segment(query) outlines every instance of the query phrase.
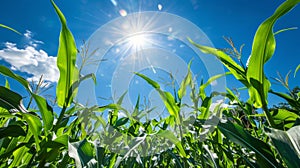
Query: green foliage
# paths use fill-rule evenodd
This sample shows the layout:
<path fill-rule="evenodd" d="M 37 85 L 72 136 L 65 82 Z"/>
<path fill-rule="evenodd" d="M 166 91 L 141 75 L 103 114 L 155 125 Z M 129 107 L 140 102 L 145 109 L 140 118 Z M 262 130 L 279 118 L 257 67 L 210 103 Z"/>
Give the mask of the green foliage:
<path fill-rule="evenodd" d="M 233 50 L 221 50 L 196 44 L 190 40 L 198 48 L 205 53 L 215 55 L 230 72 L 214 76 L 203 82 L 196 88 L 190 68 L 190 64 L 186 75 L 177 91 L 172 94 L 163 90 L 157 82 L 142 74 L 136 73 L 157 91 L 170 115 L 159 120 L 140 120 L 154 109 L 142 109 L 140 98 L 138 98 L 132 114 L 122 107 L 122 103 L 127 91 L 120 97 L 116 104 L 88 107 L 77 103 L 73 100 L 76 90 L 82 81 L 91 78 L 96 82 L 94 74 L 80 76 L 75 64 L 77 51 L 73 36 L 67 26 L 65 17 L 52 0 L 50 0 L 61 22 L 62 27 L 59 42 L 57 63 L 60 71 L 60 78 L 56 90 L 57 104 L 61 109 L 60 113 L 53 110 L 46 99 L 36 91 L 43 85 L 39 83 L 34 90 L 25 79 L 4 66 L 0 66 L 0 74 L 6 77 L 11 78 L 23 86 L 27 92 L 24 96 L 14 91 L 6 79 L 5 86 L 0 86 L 0 167 L 131 167 L 255 167 L 300 167 L 299 141 L 300 89 L 290 89 L 288 83 L 288 74 L 284 80 L 281 76 L 277 81 L 287 89 L 289 93 L 283 93 L 270 90 L 270 84 L 264 73 L 264 65 L 273 55 L 275 48 L 275 43 L 273 27 L 277 19 L 292 9 L 299 1 L 286 1 L 276 10 L 274 14 L 259 26 L 253 42 L 251 55 L 247 68 L 240 62 L 235 62 L 234 57 L 240 61 L 242 56 L 241 51 L 236 49 L 234 43 L 230 38 L 226 39 Z M 207 88 L 215 80 L 230 74 L 247 87 L 251 99 L 245 102 L 232 90 L 227 88 L 226 93 L 207 93 Z M 180 101 L 188 95 L 193 103 L 191 110 L 192 116 L 185 118 L 181 113 L 183 107 L 188 106 Z M 267 99 L 269 93 L 270 93 L 282 98 L 287 102 L 269 109 Z M 216 105 L 212 102 L 215 96 L 224 96 L 225 103 Z M 162 151 L 159 145 L 169 144 L 169 148 Z M 30 100 L 27 106 L 24 106 L 23 101 L 27 96 Z M 104 120 L 104 112 L 108 112 L 108 120 Z M 262 108 L 266 114 L 261 114 L 257 108 Z M 186 93 L 189 86 L 191 91 L 190 96 Z M 179 131 L 179 135 L 169 129 Z M 0 27 L 8 28 L 1 23 Z M 299 69 L 299 65 L 295 71 L 295 75 Z M 153 145 L 154 137 L 157 143 Z M 103 132 L 97 132 L 100 128 Z M 32 106 L 31 100 L 36 107 Z"/>

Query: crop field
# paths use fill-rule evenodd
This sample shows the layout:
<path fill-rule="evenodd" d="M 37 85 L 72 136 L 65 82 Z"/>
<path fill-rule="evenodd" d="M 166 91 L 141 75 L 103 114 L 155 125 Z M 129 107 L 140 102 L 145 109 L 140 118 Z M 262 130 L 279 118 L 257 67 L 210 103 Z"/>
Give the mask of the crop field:
<path fill-rule="evenodd" d="M 123 103 L 126 92 L 118 98 L 116 102 L 103 105 L 88 106 L 77 101 L 76 97 L 81 84 L 88 80 L 93 81 L 95 85 L 102 81 L 97 81 L 94 73 L 82 74 L 83 66 L 75 65 L 78 54 L 82 56 L 83 62 L 88 61 L 85 48 L 77 47 L 72 33 L 67 24 L 67 19 L 57 5 L 51 0 L 52 7 L 56 13 L 61 24 L 57 57 L 57 67 L 59 71 L 59 78 L 56 88 L 55 103 L 51 102 L 39 92 L 46 88 L 42 76 L 36 85 L 32 85 L 26 78 L 17 74 L 7 66 L 0 64 L 0 76 L 16 81 L 26 92 L 21 93 L 14 89 L 6 79 L 5 85 L 0 85 L 0 167 L 20 168 L 31 167 L 49 167 L 54 168 L 75 167 L 100 168 L 105 167 L 136 168 L 173 167 L 186 168 L 195 167 L 199 168 L 222 167 L 260 167 L 264 168 L 281 167 L 296 168 L 300 166 L 300 87 L 290 88 L 289 81 L 294 79 L 299 73 L 300 65 L 284 77 L 280 75 L 275 79 L 287 92 L 280 92 L 273 89 L 269 77 L 265 72 L 264 66 L 273 57 L 276 47 L 276 35 L 295 28 L 288 28 L 275 32 L 273 28 L 277 20 L 292 10 L 298 4 L 300 0 L 288 0 L 279 5 L 276 11 L 258 26 L 253 40 L 251 54 L 246 65 L 238 59 L 242 53 L 240 47 L 236 48 L 234 41 L 229 38 L 224 38 L 231 48 L 225 50 L 199 44 L 194 41 L 193 37 L 188 37 L 189 44 L 196 48 L 207 57 L 213 58 L 219 61 L 221 66 L 225 66 L 226 72 L 212 76 L 199 84 L 195 84 L 195 77 L 191 70 L 194 61 L 190 60 L 183 78 L 174 90 L 170 89 L 166 90 L 156 79 L 140 72 L 132 72 L 136 78 L 142 81 L 155 91 L 166 110 L 167 114 L 155 119 L 148 119 L 143 117 L 154 109 L 147 109 L 142 106 L 142 98 L 138 97 L 132 110 L 125 108 Z M 237 91 L 227 88 L 222 92 L 217 91 L 209 92 L 208 90 L 215 81 L 230 75 L 245 88 L 249 99 L 240 98 Z M 272 95 L 281 98 L 282 102 L 270 107 L 268 98 Z M 9 32 L 20 33 L 15 28 L 0 24 L 1 29 Z M 217 104 L 214 101 L 216 97 L 221 97 L 223 101 Z M 190 116 L 182 113 L 188 107 Z M 26 96 L 30 101 L 22 101 Z M 184 103 L 188 99 L 191 105 Z M 294 60 L 299 63 L 299 58 Z"/>

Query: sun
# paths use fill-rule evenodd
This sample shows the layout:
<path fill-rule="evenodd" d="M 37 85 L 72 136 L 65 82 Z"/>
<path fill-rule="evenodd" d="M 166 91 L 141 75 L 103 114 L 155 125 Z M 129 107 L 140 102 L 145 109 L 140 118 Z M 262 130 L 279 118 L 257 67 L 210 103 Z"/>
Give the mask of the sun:
<path fill-rule="evenodd" d="M 127 38 L 127 41 L 130 48 L 134 51 L 138 51 L 142 49 L 146 46 L 147 46 L 147 41 L 146 34 L 144 33 L 136 33 Z"/>

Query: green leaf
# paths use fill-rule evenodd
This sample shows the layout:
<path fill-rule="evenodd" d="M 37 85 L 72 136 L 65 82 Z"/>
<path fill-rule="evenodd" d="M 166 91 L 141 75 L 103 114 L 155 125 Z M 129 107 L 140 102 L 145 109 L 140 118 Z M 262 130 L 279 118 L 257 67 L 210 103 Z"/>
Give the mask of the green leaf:
<path fill-rule="evenodd" d="M 14 32 L 20 35 L 23 35 L 21 33 L 14 29 L 8 26 L 1 24 L 0 23 L 0 27 L 5 28 Z"/>
<path fill-rule="evenodd" d="M 25 136 L 26 134 L 26 133 L 21 126 L 17 125 L 10 125 L 6 127 L 1 127 L 0 130 L 0 139 L 6 137 L 14 137 Z"/>
<path fill-rule="evenodd" d="M 10 89 L 10 85 L 7 79 L 5 81 L 5 87 L 8 89 Z"/>
<path fill-rule="evenodd" d="M 209 54 L 211 54 L 217 57 L 223 64 L 234 76 L 237 79 L 241 82 L 246 86 L 247 86 L 248 88 L 249 84 L 246 77 L 246 73 L 244 69 L 238 64 L 228 55 L 224 52 L 218 49 L 206 46 L 204 46 L 197 44 L 190 39 L 189 38 L 190 43 L 191 43 L 199 49 L 204 53 Z"/>
<path fill-rule="evenodd" d="M 208 79 L 206 83 L 200 85 L 199 90 L 199 94 L 202 99 L 203 100 L 204 100 L 206 96 L 205 92 L 205 88 L 206 88 L 214 81 L 226 75 L 232 74 L 231 73 L 231 72 L 227 72 L 223 74 L 220 74 L 213 76 Z"/>
<path fill-rule="evenodd" d="M 190 70 L 191 62 L 188 64 L 188 70 L 187 74 L 184 79 L 181 83 L 180 87 L 178 91 L 178 97 L 180 101 L 186 93 L 186 89 L 188 85 L 190 85 L 192 81 L 192 75 Z"/>
<path fill-rule="evenodd" d="M 18 75 L 13 73 L 10 69 L 4 66 L 0 65 L 0 72 L 1 74 L 12 78 L 16 80 L 21 84 L 30 92 L 31 92 L 31 89 L 29 83 L 22 77 Z"/>
<path fill-rule="evenodd" d="M 42 128 L 42 124 L 40 120 L 37 116 L 27 113 L 22 113 L 22 115 L 26 121 L 29 127 L 29 129 L 33 135 L 36 143 L 37 150 L 40 150 L 40 146 L 39 142 L 40 144 L 39 136 L 41 132 Z"/>
<path fill-rule="evenodd" d="M 0 107 L 1 107 L 8 110 L 16 109 L 23 112 L 26 111 L 22 103 L 22 96 L 17 93 L 14 92 L 6 88 L 7 87 L 0 86 Z"/>
<path fill-rule="evenodd" d="M 62 144 L 66 146 L 68 146 L 68 135 L 62 135 L 60 136 L 55 139 L 54 138 L 54 142 L 57 142 Z"/>
<path fill-rule="evenodd" d="M 297 126 L 293 127 L 287 131 L 283 131 L 272 128 L 265 128 L 267 135 L 271 138 L 274 145 L 288 167 L 300 167 L 300 126 Z"/>
<path fill-rule="evenodd" d="M 254 103 L 254 107 L 261 107 L 267 104 L 267 94 L 269 90 L 270 86 L 269 80 L 265 77 L 264 70 L 264 64 L 271 58 L 275 51 L 276 46 L 276 42 L 274 37 L 273 28 L 274 25 L 279 18 L 290 11 L 295 5 L 300 2 L 299 0 L 288 0 L 281 4 L 276 10 L 273 15 L 261 24 L 256 32 L 253 42 L 251 55 L 249 59 L 248 65 L 247 76 L 248 82 L 251 83 L 254 88 L 249 89 L 250 98 Z"/>
<path fill-rule="evenodd" d="M 274 156 L 272 151 L 268 145 L 268 144 L 260 140 L 255 138 L 252 136 L 247 132 L 239 125 L 228 122 L 225 123 L 219 122 L 218 127 L 221 132 L 229 139 L 233 142 L 251 150 L 255 152 L 258 158 L 259 156 L 260 160 L 256 160 L 262 165 L 268 165 L 268 167 L 277 167 L 279 166 Z"/>
<path fill-rule="evenodd" d="M 270 90 L 269 92 L 278 96 L 286 100 L 290 105 L 296 109 L 300 110 L 300 102 L 294 99 L 289 95 L 284 93 L 277 92 Z"/>
<path fill-rule="evenodd" d="M 296 121 L 299 117 L 298 115 L 285 109 L 273 109 L 275 110 L 271 111 L 272 116 L 276 125 L 282 124 L 285 128 L 290 128 L 294 125 Z"/>
<path fill-rule="evenodd" d="M 154 88 L 156 89 L 160 89 L 160 85 L 156 82 L 144 75 L 139 73 L 135 73 L 135 74 L 143 79 Z"/>
<path fill-rule="evenodd" d="M 91 143 L 89 143 L 85 138 L 84 140 L 76 142 L 71 143 L 69 142 L 68 152 L 70 157 L 74 159 L 75 159 L 76 167 L 89 167 L 96 164 L 96 160 L 94 158 L 94 150 Z"/>
<path fill-rule="evenodd" d="M 61 30 L 59 40 L 59 47 L 57 57 L 57 65 L 60 72 L 60 75 L 56 91 L 57 98 L 57 102 L 58 106 L 63 107 L 68 107 L 72 101 L 75 94 L 74 89 L 73 91 L 71 87 L 74 82 L 78 80 L 79 76 L 79 74 L 78 70 L 75 65 L 76 62 L 77 50 L 74 38 L 72 34 L 69 30 L 67 26 L 66 20 L 63 14 L 60 10 L 56 5 L 53 0 L 51 0 L 51 2 L 60 20 L 61 24 Z"/>
<path fill-rule="evenodd" d="M 300 63 L 295 70 L 294 75 L 295 78 L 298 71 L 300 68 Z"/>
<path fill-rule="evenodd" d="M 174 117 L 176 121 L 176 124 L 178 124 L 180 123 L 179 112 L 179 108 L 176 103 L 175 100 L 175 99 L 171 93 L 162 91 L 160 88 L 160 85 L 151 79 L 142 74 L 136 73 L 135 74 L 139 76 L 146 81 L 154 88 L 157 90 L 167 109 L 170 114 L 170 115 Z"/>
<path fill-rule="evenodd" d="M 287 28 L 279 30 L 274 33 L 274 35 L 276 35 L 283 32 L 291 30 L 295 30 L 299 28 L 295 27 L 289 27 L 291 28 Z"/>
<path fill-rule="evenodd" d="M 123 118 L 121 118 L 116 121 L 115 127 L 118 127 L 126 124 L 129 120 L 129 118 L 125 117 Z"/>
<path fill-rule="evenodd" d="M 156 135 L 160 137 L 161 137 L 165 138 L 169 140 L 178 148 L 179 152 L 182 157 L 187 157 L 187 156 L 183 147 L 181 144 L 181 142 L 174 134 L 174 133 L 169 130 L 160 130 Z"/>
<path fill-rule="evenodd" d="M 32 95 L 36 102 L 40 111 L 42 117 L 44 128 L 46 132 L 46 135 L 48 131 L 53 127 L 53 123 L 54 119 L 53 112 L 52 108 L 48 105 L 47 101 L 42 97 L 38 95 L 34 94 L 32 94 Z"/>

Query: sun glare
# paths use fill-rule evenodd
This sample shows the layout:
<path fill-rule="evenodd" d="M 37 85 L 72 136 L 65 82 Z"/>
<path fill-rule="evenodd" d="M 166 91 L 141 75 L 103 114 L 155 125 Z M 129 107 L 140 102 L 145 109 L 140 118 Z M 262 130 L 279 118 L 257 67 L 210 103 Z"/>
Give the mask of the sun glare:
<path fill-rule="evenodd" d="M 138 50 L 143 48 L 143 46 L 147 45 L 147 40 L 145 36 L 145 34 L 141 33 L 142 34 L 138 34 L 132 35 L 132 36 L 128 38 L 128 42 L 130 46 L 131 47 L 133 48 L 131 49 Z"/>

